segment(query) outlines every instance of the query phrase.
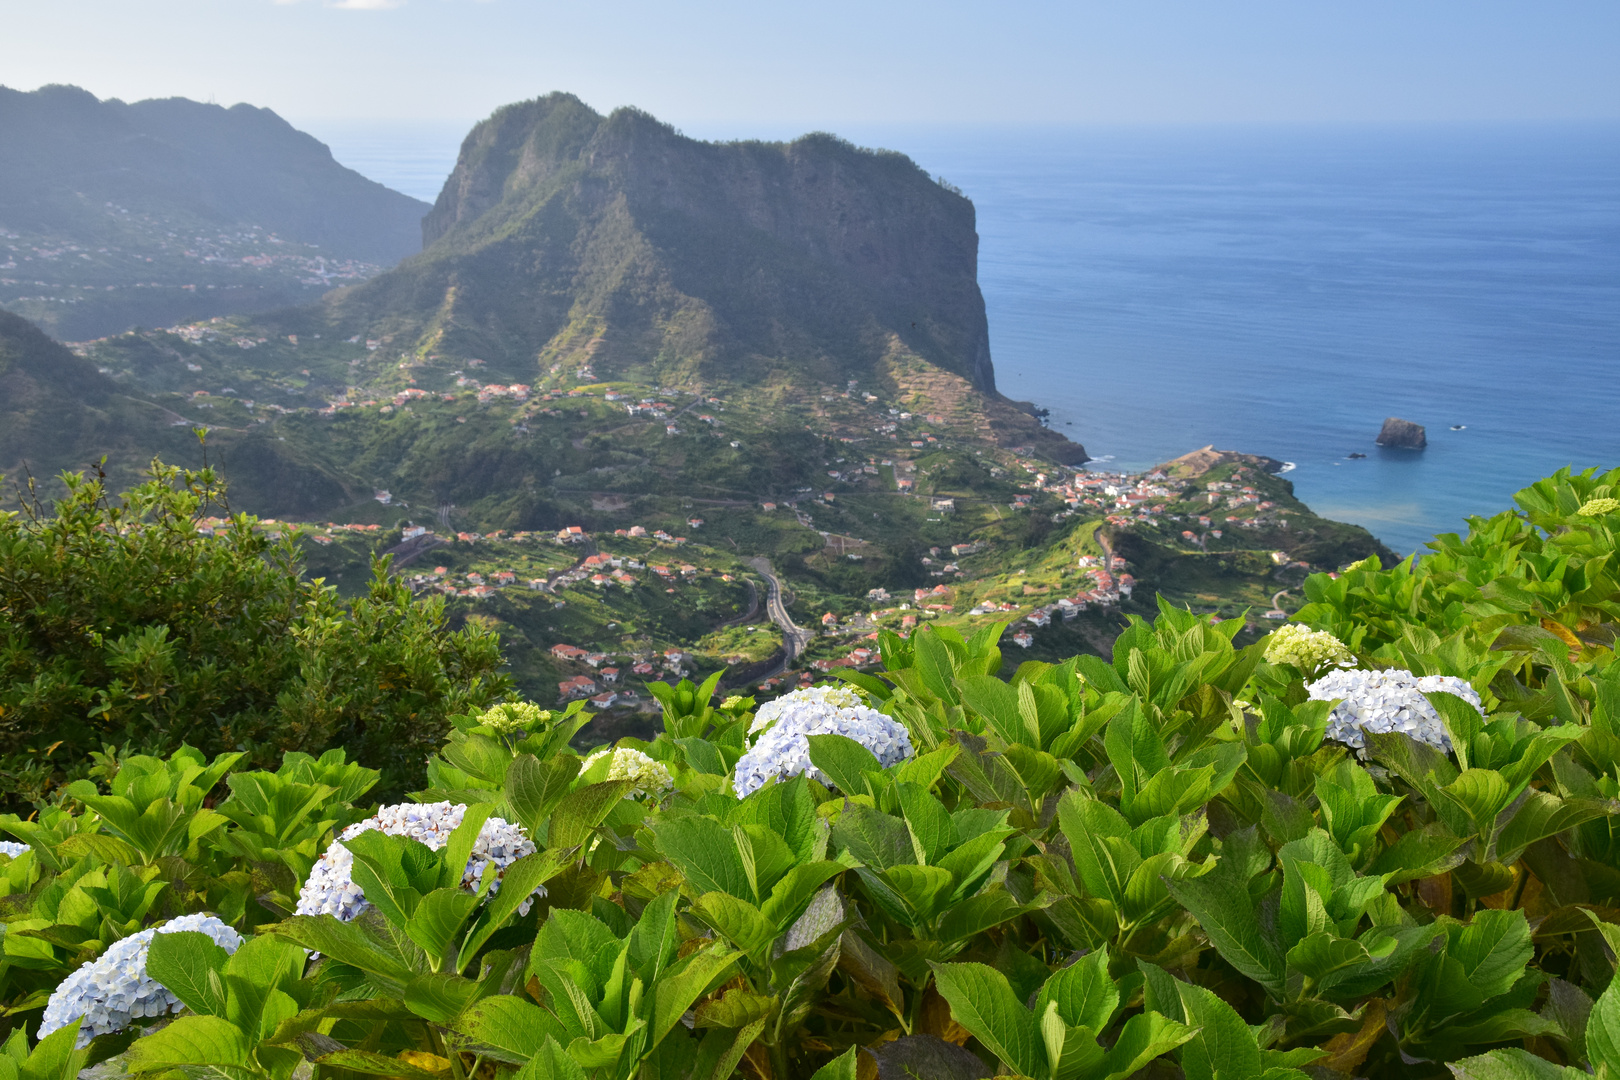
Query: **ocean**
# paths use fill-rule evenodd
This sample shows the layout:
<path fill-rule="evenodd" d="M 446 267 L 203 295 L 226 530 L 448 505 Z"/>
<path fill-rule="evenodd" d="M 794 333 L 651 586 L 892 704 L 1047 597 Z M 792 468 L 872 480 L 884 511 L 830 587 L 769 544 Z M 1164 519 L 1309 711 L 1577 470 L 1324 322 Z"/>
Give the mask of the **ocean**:
<path fill-rule="evenodd" d="M 1435 533 L 1466 530 L 1466 516 L 1507 509 L 1513 492 L 1559 467 L 1620 466 L 1620 125 L 1324 128 L 1250 127 L 1037 129 L 841 128 L 852 141 L 900 150 L 974 199 L 981 241 L 979 271 L 1000 390 L 1049 408 L 1051 424 L 1085 446 L 1098 469 L 1139 470 L 1208 444 L 1289 461 L 1296 494 L 1322 515 L 1363 525 L 1401 555 L 1419 550 Z M 310 125 L 345 165 L 430 202 L 453 164 L 465 125 Z M 1379 449 L 1373 439 L 1390 415 L 1426 425 L 1429 445 L 1422 452 Z M 732 137 L 743 132 L 697 131 L 698 137 Z"/>

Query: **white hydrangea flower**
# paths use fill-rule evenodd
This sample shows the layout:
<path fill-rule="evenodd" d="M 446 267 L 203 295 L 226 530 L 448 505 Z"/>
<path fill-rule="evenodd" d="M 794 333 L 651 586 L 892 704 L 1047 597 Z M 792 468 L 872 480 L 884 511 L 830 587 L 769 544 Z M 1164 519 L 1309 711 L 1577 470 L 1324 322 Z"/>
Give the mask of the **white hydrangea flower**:
<path fill-rule="evenodd" d="M 1599 497 L 1588 500 L 1576 511 L 1577 515 L 1582 516 L 1594 517 L 1620 511 L 1620 499 L 1609 497 Z"/>
<path fill-rule="evenodd" d="M 0 840 L 0 853 L 15 859 L 30 850 L 29 844 L 8 840 Z"/>
<path fill-rule="evenodd" d="M 424 804 L 409 803 L 382 807 L 375 816 L 347 827 L 316 863 L 301 891 L 296 911 L 299 915 L 331 914 L 346 922 L 351 921 L 369 906 L 360 887 L 352 879 L 353 855 L 341 842 L 374 828 L 388 835 L 411 837 L 434 850 L 442 849 L 465 815 L 466 805 L 445 802 Z M 462 880 L 462 888 L 476 890 L 486 867 L 493 863 L 501 874 L 514 862 L 538 849 L 517 825 L 492 816 L 483 825 L 473 847 Z M 533 902 L 531 897 L 519 909 L 525 915 Z M 545 896 L 545 887 L 539 887 L 534 896 Z M 491 896 L 499 889 L 499 879 L 491 888 Z"/>
<path fill-rule="evenodd" d="M 833 782 L 810 763 L 808 736 L 818 734 L 841 734 L 863 744 L 885 768 L 913 755 L 914 751 L 905 727 L 890 717 L 864 705 L 855 691 L 840 687 L 818 687 L 794 691 L 763 706 L 756 715 L 750 733 L 763 732 L 737 763 L 732 787 L 739 798 L 745 797 L 774 777 L 780 779 L 805 774 L 831 788 Z"/>
<path fill-rule="evenodd" d="M 599 760 L 611 753 L 612 757 L 607 776 L 607 780 L 630 780 L 634 782 L 636 792 L 656 798 L 661 796 L 673 787 L 673 778 L 665 765 L 639 750 L 627 747 L 601 749 L 586 757 L 582 763 L 581 772 L 589 769 Z"/>
<path fill-rule="evenodd" d="M 508 702 L 495 705 L 481 713 L 477 721 L 482 725 L 488 727 L 503 735 L 526 732 L 541 727 L 552 719 L 551 710 L 543 710 L 531 702 Z"/>
<path fill-rule="evenodd" d="M 1287 624 L 1275 630 L 1267 637 L 1264 658 L 1269 664 L 1286 664 L 1308 673 L 1330 666 L 1353 666 L 1354 660 L 1347 647 L 1331 633 L 1324 631 L 1313 631 L 1301 624 Z"/>
<path fill-rule="evenodd" d="M 1466 700 L 1484 715 L 1478 693 L 1463 679 L 1447 676 L 1415 676 L 1409 671 L 1396 669 L 1375 671 L 1337 670 L 1306 686 L 1312 700 L 1341 700 L 1328 717 L 1326 737 L 1362 750 L 1365 746 L 1364 732 L 1400 732 L 1449 753 L 1452 745 L 1439 714 L 1423 694 L 1446 691 Z"/>
<path fill-rule="evenodd" d="M 180 1010 L 181 1001 L 145 972 L 151 940 L 156 934 L 189 931 L 203 932 L 228 952 L 234 953 L 244 940 L 236 931 L 213 916 L 191 913 L 112 943 L 101 956 L 75 970 L 62 981 L 47 1002 L 37 1037 L 42 1038 L 82 1017 L 76 1045 L 83 1048 L 95 1037 L 125 1029 L 134 1019 L 162 1016 Z"/>

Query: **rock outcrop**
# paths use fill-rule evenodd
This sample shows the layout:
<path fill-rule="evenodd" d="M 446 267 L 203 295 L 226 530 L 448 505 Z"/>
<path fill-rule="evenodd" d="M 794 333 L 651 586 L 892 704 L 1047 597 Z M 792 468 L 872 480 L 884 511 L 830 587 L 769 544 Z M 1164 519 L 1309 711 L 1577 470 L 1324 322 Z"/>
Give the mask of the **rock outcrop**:
<path fill-rule="evenodd" d="M 1377 445 L 1388 448 L 1411 449 L 1423 449 L 1426 445 L 1426 432 L 1423 425 L 1392 417 L 1386 419 L 1376 440 Z"/>
<path fill-rule="evenodd" d="M 1217 450 L 1212 444 L 1157 466 L 1158 470 L 1178 479 L 1192 479 L 1203 475 L 1216 467 L 1230 463 L 1246 464 L 1271 474 L 1282 472 L 1284 462 L 1265 456 Z"/>
<path fill-rule="evenodd" d="M 976 279 L 978 246 L 974 205 L 899 153 L 862 149 L 828 134 L 811 134 L 791 142 L 710 143 L 688 138 L 640 110 L 624 108 L 602 117 L 573 96 L 559 93 L 502 108 L 474 128 L 423 228 L 423 255 L 334 301 L 334 317 L 357 328 L 387 325 L 394 336 L 431 336 L 435 348 L 484 358 L 496 353 L 588 366 L 600 377 L 637 375 L 662 381 L 750 382 L 784 377 L 832 385 L 867 376 L 896 349 L 969 380 L 980 393 L 996 395 L 985 307 Z"/>

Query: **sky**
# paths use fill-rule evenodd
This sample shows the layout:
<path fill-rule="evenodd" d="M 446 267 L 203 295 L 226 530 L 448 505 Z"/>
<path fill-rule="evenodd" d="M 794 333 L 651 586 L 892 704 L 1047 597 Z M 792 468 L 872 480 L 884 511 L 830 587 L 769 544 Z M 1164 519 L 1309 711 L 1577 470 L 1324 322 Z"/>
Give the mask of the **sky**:
<path fill-rule="evenodd" d="M 1620 119 L 1620 4 L 1613 0 L 1110 0 L 1003 0 L 970 4 L 951 0 L 818 0 L 812 3 L 500 0 L 0 0 L 0 84 L 21 90 L 59 81 L 127 100 L 169 95 L 269 107 L 297 123 L 328 119 L 469 122 L 504 104 L 560 89 L 574 92 L 600 111 L 631 103 L 691 132 L 739 137 L 793 128 L 904 124 L 1421 123 Z"/>

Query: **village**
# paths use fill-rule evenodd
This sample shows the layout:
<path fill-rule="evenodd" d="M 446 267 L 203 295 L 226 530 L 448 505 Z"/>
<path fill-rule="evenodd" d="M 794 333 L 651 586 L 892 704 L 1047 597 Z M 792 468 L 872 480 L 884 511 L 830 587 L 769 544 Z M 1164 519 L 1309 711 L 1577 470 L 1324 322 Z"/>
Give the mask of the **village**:
<path fill-rule="evenodd" d="M 597 377 L 587 346 L 520 379 L 479 358 L 394 349 L 387 337 L 271 334 L 212 320 L 96 342 L 89 351 L 115 374 L 169 380 L 177 423 L 333 441 L 342 455 L 373 462 L 371 493 L 322 520 L 262 519 L 267 533 L 296 532 L 312 573 L 344 592 L 362 588 L 372 555 L 390 552 L 392 570 L 419 596 L 443 601 L 452 620 L 483 619 L 500 629 L 514 676 L 535 699 L 585 700 L 602 715 L 636 716 L 655 707 L 645 684 L 725 670 L 728 688 L 768 696 L 849 670 L 876 667 L 883 630 L 907 637 L 926 622 L 970 632 L 1003 623 L 1007 662 L 1104 648 L 1132 613 L 1150 614 L 1156 592 L 1218 617 L 1280 618 L 1290 585 L 1308 569 L 1336 569 L 1336 548 L 1316 542 L 1324 526 L 1259 459 L 1217 454 L 1132 474 L 1056 464 L 1029 444 L 997 445 L 952 386 L 903 373 L 889 384 L 850 379 L 836 386 L 693 387 Z M 545 480 L 546 512 L 516 516 L 495 501 L 457 507 L 438 497 L 409 466 L 378 455 L 376 439 L 500 454 Z M 781 579 L 789 626 L 767 614 L 761 560 Z"/>

